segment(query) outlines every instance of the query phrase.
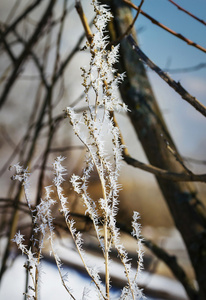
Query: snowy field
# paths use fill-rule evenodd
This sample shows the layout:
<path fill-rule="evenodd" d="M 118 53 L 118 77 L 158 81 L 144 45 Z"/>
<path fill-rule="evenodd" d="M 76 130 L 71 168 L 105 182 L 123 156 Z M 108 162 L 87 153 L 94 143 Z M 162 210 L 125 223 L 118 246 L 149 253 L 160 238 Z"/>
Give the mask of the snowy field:
<path fill-rule="evenodd" d="M 0 300 L 23 300 L 23 296 L 25 281 L 25 270 L 23 266 L 26 260 L 24 256 L 19 256 L 14 262 L 11 268 L 7 270 L 2 280 L 0 288 Z M 56 266 L 54 264 L 47 261 L 43 261 L 40 282 L 40 299 L 44 300 L 71 299 L 62 285 Z M 85 299 L 98 299 L 96 291 L 90 279 L 82 273 L 76 271 L 72 268 L 64 267 L 64 272 L 68 274 L 68 286 L 72 288 L 76 299 L 82 299 L 83 292 L 86 296 Z M 172 290 L 175 297 L 175 299 L 186 299 L 185 294 L 181 286 L 173 280 L 163 277 L 155 275 L 151 275 L 145 272 L 142 272 L 141 283 L 147 285 L 150 289 L 157 290 L 161 289 L 162 291 L 167 293 Z M 112 270 L 114 274 L 119 275 L 121 281 L 121 266 L 114 263 Z M 118 299 L 121 291 L 118 289 L 113 289 L 111 292 L 111 300 Z M 147 297 L 148 300 L 156 299 L 161 300 L 164 298 L 151 298 Z M 94 264 L 98 264 L 98 260 L 94 259 Z M 73 260 L 74 256 L 69 259 Z"/>
<path fill-rule="evenodd" d="M 12 267 L 8 269 L 3 279 L 1 284 L 0 295 L 0 300 L 23 300 L 23 296 L 25 281 L 25 272 L 23 266 L 25 262 L 25 257 L 19 256 L 15 261 Z M 45 300 L 70 299 L 68 294 L 62 285 L 56 266 L 54 264 L 47 262 L 42 262 L 42 270 L 40 290 L 40 299 Z M 96 291 L 90 279 L 86 276 L 68 267 L 63 267 L 64 271 L 68 274 L 68 286 L 71 287 L 76 298 L 77 299 L 82 299 L 83 292 L 88 296 L 84 299 L 98 299 Z M 111 292 L 111 299 L 118 299 L 120 294 L 120 290 L 114 288 Z"/>

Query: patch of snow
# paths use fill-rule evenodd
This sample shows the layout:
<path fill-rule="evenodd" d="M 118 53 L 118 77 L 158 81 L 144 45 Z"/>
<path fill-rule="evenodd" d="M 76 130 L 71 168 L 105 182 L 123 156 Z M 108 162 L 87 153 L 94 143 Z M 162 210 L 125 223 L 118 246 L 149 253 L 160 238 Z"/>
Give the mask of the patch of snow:
<path fill-rule="evenodd" d="M 3 277 L 1 284 L 0 295 L 0 300 L 23 300 L 23 296 L 25 284 L 26 274 L 25 270 L 23 266 L 26 260 L 25 256 L 18 256 L 14 262 L 13 266 L 7 270 Z M 42 271 L 40 283 L 40 299 L 44 300 L 47 299 L 51 300 L 62 299 L 70 299 L 68 294 L 62 285 L 57 269 L 54 264 L 44 261 L 42 264 Z M 82 295 L 86 288 L 88 292 L 86 299 L 98 299 L 96 290 L 94 286 L 89 278 L 68 267 L 63 268 L 68 277 L 68 286 L 71 287 L 76 299 L 82 299 Z M 119 293 L 118 289 L 111 292 L 112 299 L 117 299 Z"/>

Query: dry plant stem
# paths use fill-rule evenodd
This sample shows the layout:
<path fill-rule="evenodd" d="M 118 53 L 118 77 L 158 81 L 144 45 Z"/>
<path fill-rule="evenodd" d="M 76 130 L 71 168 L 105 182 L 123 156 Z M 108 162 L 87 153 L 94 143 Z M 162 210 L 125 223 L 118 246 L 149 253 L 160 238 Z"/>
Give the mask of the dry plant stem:
<path fill-rule="evenodd" d="M 111 234 L 115 235 L 114 231 L 113 233 L 113 228 L 107 225 L 108 220 L 106 216 L 105 215 L 103 222 L 104 222 L 103 226 L 104 236 L 104 245 L 105 249 L 104 249 L 105 269 L 105 276 L 106 296 L 108 300 L 109 298 L 109 267 L 108 269 L 109 263 L 109 244 L 108 233 L 108 229 L 110 230 Z M 115 246 L 121 261 L 125 269 L 125 272 L 128 282 L 132 295 L 132 298 L 135 300 L 135 297 L 128 271 L 124 261 L 124 258 L 116 245 Z M 105 201 L 105 202 L 107 206 L 106 192 L 106 188 L 105 181 L 103 177 L 99 172 L 98 166 L 95 163 L 95 159 L 93 158 L 94 163 L 101 183 L 102 188 L 103 198 Z M 82 141 L 83 145 L 84 143 L 79 135 L 78 137 Z M 85 143 L 85 148 L 86 146 L 89 152 L 89 149 L 88 147 Z M 113 115 L 113 112 L 111 112 L 111 115 Z M 92 152 L 91 155 L 93 157 Z"/>
<path fill-rule="evenodd" d="M 145 246 L 152 251 L 152 252 L 156 257 L 164 262 L 172 271 L 174 275 L 181 283 L 184 287 L 187 292 L 188 296 L 195 295 L 197 296 L 197 292 L 194 287 L 193 283 L 191 282 L 187 276 L 187 275 L 183 269 L 178 263 L 176 256 L 170 255 L 163 249 L 150 240 L 149 240 L 144 237 L 143 237 L 142 241 Z M 80 214 L 76 214 L 70 213 L 71 216 L 78 217 L 82 219 L 85 223 L 92 223 L 91 219 L 88 217 L 84 215 Z M 117 223 L 117 225 L 121 230 L 122 231 L 130 235 L 131 231 L 131 228 L 129 228 L 123 224 L 121 223 Z M 65 230 L 67 229 L 66 225 L 59 224 L 55 221 L 55 225 L 60 227 Z M 195 297 L 191 297 L 192 300 Z"/>
<path fill-rule="evenodd" d="M 109 244 L 108 237 L 108 228 L 107 226 L 108 220 L 106 215 L 104 218 L 103 231 L 104 229 L 104 244 L 105 250 L 104 248 L 105 254 L 104 252 L 105 264 L 105 278 L 106 292 L 106 296 L 108 300 L 109 298 L 109 288 L 110 290 L 109 283 L 109 249 L 108 242 Z M 106 206 L 106 210 L 107 208 L 107 201 L 106 190 L 105 181 L 103 177 L 104 176 L 100 176 L 99 172 L 98 173 L 101 181 L 103 196 L 104 201 L 105 199 Z M 96 169 L 98 170 L 98 168 Z"/>
<path fill-rule="evenodd" d="M 129 275 L 128 270 L 124 262 L 124 258 L 120 252 L 118 248 L 119 247 L 115 247 L 115 249 L 116 249 L 119 256 L 120 260 L 123 265 L 125 269 L 125 274 L 128 281 L 128 285 L 129 285 L 133 300 L 135 300 L 135 297 L 131 282 Z M 112 229 L 110 227 L 110 229 L 112 233 Z M 135 276 L 136 278 L 137 274 L 137 272 Z M 131 234 L 131 232 L 128 233 Z M 134 280 L 135 282 L 135 277 Z"/>
<path fill-rule="evenodd" d="M 76 299 L 66 285 L 64 279 L 63 279 L 60 267 L 56 253 L 54 250 L 53 246 L 53 242 L 52 239 L 50 244 L 51 246 L 51 250 L 55 260 L 58 270 L 62 283 L 62 284 L 68 293 L 71 297 L 72 299 L 76 300 Z M 51 233 L 51 240 L 52 238 L 52 231 Z"/>
<path fill-rule="evenodd" d="M 156 257 L 164 262 L 171 270 L 174 275 L 180 282 L 184 287 L 188 295 L 191 299 L 197 299 L 197 292 L 192 281 L 190 280 L 184 270 L 178 263 L 176 256 L 168 254 L 165 250 L 157 245 L 153 242 L 143 237 L 142 241 L 145 246 L 152 251 L 152 252 Z M 119 223 L 118 222 L 118 227 L 123 231 L 129 234 L 130 234 L 131 230 L 131 228 L 129 228 L 123 224 Z"/>
<path fill-rule="evenodd" d="M 108 269 L 109 263 L 109 251 L 108 242 L 109 244 L 108 237 L 108 228 L 107 223 L 108 221 L 106 216 L 105 215 L 103 222 L 104 222 L 103 226 L 104 238 L 104 250 L 105 268 L 105 283 L 106 295 L 106 299 L 109 299 L 109 267 Z M 103 198 L 105 200 L 106 206 L 107 207 L 106 188 L 104 177 L 100 175 L 99 169 L 95 162 L 95 157 L 94 159 L 93 155 L 88 147 L 81 138 L 77 133 L 77 135 L 80 140 L 85 146 L 90 153 L 93 159 L 99 178 L 100 182 L 101 182 Z M 92 277 L 86 265 L 80 252 L 79 250 L 79 253 L 87 271 L 90 276 Z M 99 235 L 98 230 L 97 232 L 96 227 L 95 225 L 95 230 L 98 238 Z M 97 283 L 96 286 L 98 287 Z"/>
<path fill-rule="evenodd" d="M 105 215 L 104 218 L 103 230 L 104 232 L 104 249 L 105 267 L 105 277 L 106 295 L 106 296 L 108 300 L 110 298 L 109 293 L 110 288 L 109 285 L 109 247 L 108 232 L 108 228 L 107 224 L 108 222 L 107 215 Z M 105 202 L 106 206 L 106 211 L 107 209 L 107 205 L 106 186 L 104 177 L 99 173 L 99 169 L 96 165 L 96 169 L 98 173 L 99 178 L 101 183 L 102 189 L 103 198 Z M 97 109 L 98 93 L 97 91 L 96 95 L 95 108 L 95 119 L 96 121 Z M 98 72 L 99 74 L 99 69 Z M 99 83 L 98 86 L 99 88 Z M 91 154 L 92 156 L 92 153 Z"/>
<path fill-rule="evenodd" d="M 84 258 L 78 244 L 77 244 L 75 236 L 72 229 L 71 230 L 71 225 L 66 216 L 63 217 L 65 217 L 65 221 L 70 232 L 74 242 L 77 250 L 84 266 L 86 271 L 93 281 L 102 297 L 103 297 L 103 299 L 107 300 L 108 298 L 104 296 L 98 284 L 91 273 L 86 263 L 85 262 Z"/>
<path fill-rule="evenodd" d="M 106 291 L 106 295 L 107 299 L 111 298 L 109 296 L 109 268 L 108 270 L 109 262 L 109 257 L 108 240 L 108 230 L 106 221 L 104 221 L 103 230 L 104 228 L 104 237 L 105 253 L 105 277 Z"/>
<path fill-rule="evenodd" d="M 76 2 L 75 7 L 78 13 L 80 18 L 85 31 L 86 36 L 90 44 L 92 42 L 93 36 L 93 35 L 90 28 L 89 24 L 85 15 L 83 11 L 82 4 L 81 6 L 81 2 L 80 0 L 76 0 Z"/>
<path fill-rule="evenodd" d="M 35 274 L 35 282 L 34 286 L 35 292 L 35 300 L 39 299 L 38 298 L 38 286 L 39 272 L 38 267 L 36 267 Z M 40 248 L 38 251 L 38 259 L 37 257 L 38 261 L 38 266 L 40 262 Z"/>
<path fill-rule="evenodd" d="M 206 107 L 201 103 L 194 97 L 189 94 L 182 86 L 179 82 L 177 82 L 174 80 L 166 73 L 162 70 L 149 59 L 142 51 L 136 43 L 132 36 L 130 34 L 127 38 L 133 49 L 138 55 L 143 62 L 150 68 L 154 71 L 171 87 L 186 101 L 190 104 L 198 111 L 204 116 L 206 117 Z"/>
<path fill-rule="evenodd" d="M 167 0 L 170 2 L 177 7 L 177 8 L 190 16 L 200 22 L 204 25 L 206 25 L 206 22 L 203 20 L 199 18 L 193 14 L 183 8 L 173 1 L 171 0 Z"/>
<path fill-rule="evenodd" d="M 109 226 L 107 226 L 107 223 L 108 221 L 106 217 L 104 219 L 104 223 L 103 227 L 104 231 L 104 238 L 105 252 L 104 256 L 105 260 L 105 274 L 106 290 L 106 294 L 109 300 L 109 271 L 108 267 L 109 259 L 109 246 L 108 233 L 108 229 L 110 230 L 111 234 L 111 235 L 115 236 L 115 232 L 113 231 L 113 227 Z M 122 256 L 122 254 L 116 246 L 116 244 L 114 245 L 117 251 L 121 261 L 125 269 L 125 272 L 133 299 L 135 299 L 134 291 L 133 290 L 131 281 L 129 275 L 129 273 L 124 261 L 124 256 Z M 106 188 L 104 177 L 99 173 L 99 171 L 98 167 L 95 162 L 95 159 L 93 159 L 96 167 L 101 184 L 102 188 L 103 197 L 105 201 L 107 208 Z M 112 112 L 110 112 L 110 117 L 114 117 L 114 113 Z M 108 173 L 109 171 L 103 162 L 105 168 Z M 107 86 L 107 84 L 105 81 L 105 85 Z M 91 155 L 92 157 L 92 152 Z"/>
<path fill-rule="evenodd" d="M 158 21 L 156 20 L 152 17 L 143 11 L 141 9 L 140 13 L 147 18 L 154 24 L 160 27 L 168 32 L 173 35 L 187 43 L 187 44 L 196 48 L 206 53 L 206 49 L 203 47 L 194 42 L 193 41 L 186 38 L 182 35 L 178 33 L 177 33 L 171 29 L 166 26 L 162 24 Z M 124 3 L 128 4 L 128 5 L 136 10 L 138 9 L 138 6 L 137 6 L 128 0 L 123 0 Z"/>
<path fill-rule="evenodd" d="M 109 299 L 109 288 L 110 290 L 109 283 L 109 256 L 108 237 L 108 232 L 107 223 L 108 221 L 106 216 L 105 215 L 104 225 L 103 223 L 104 239 L 104 244 L 105 250 L 104 248 L 105 254 L 104 252 L 105 264 L 105 282 L 106 294 L 106 298 Z M 80 1 L 76 0 L 76 4 L 75 6 L 80 18 L 84 28 L 87 39 L 90 44 L 92 43 L 93 35 L 86 17 L 83 11 L 82 6 Z M 106 189 L 104 179 L 99 173 L 98 167 L 96 165 L 96 169 L 98 172 L 100 181 L 101 181 L 103 196 L 104 199 L 107 206 L 106 192 Z M 97 108 L 98 107 L 96 107 L 98 99 L 98 95 L 96 95 L 95 110 L 96 112 Z"/>

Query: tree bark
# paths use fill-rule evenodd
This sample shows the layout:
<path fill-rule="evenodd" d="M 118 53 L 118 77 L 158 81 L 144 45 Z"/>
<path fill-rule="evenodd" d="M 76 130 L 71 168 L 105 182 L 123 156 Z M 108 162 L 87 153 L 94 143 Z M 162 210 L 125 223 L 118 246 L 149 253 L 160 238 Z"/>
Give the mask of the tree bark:
<path fill-rule="evenodd" d="M 129 116 L 148 159 L 151 164 L 163 169 L 178 173 L 187 172 L 175 157 L 168 151 L 166 143 L 168 143 L 175 152 L 181 161 L 181 157 L 171 137 L 166 125 L 153 93 L 143 64 L 125 37 L 120 43 L 120 60 L 117 66 L 118 72 L 126 72 L 126 78 L 120 86 L 120 90 L 123 101 L 127 104 L 130 110 Z M 156 176 L 157 181 L 176 225 L 184 241 L 196 274 L 196 279 L 199 285 L 198 296 L 190 297 L 192 299 L 206 299 L 206 212 L 205 208 L 197 196 L 197 192 L 193 183 L 169 181 Z M 118 37 L 122 36 L 132 22 L 132 15 L 130 10 L 122 1 L 116 0 L 108 0 L 103 2 L 109 5 L 114 18 L 109 25 L 109 29 L 111 41 L 115 41 Z M 136 39 L 134 32 L 132 36 Z"/>

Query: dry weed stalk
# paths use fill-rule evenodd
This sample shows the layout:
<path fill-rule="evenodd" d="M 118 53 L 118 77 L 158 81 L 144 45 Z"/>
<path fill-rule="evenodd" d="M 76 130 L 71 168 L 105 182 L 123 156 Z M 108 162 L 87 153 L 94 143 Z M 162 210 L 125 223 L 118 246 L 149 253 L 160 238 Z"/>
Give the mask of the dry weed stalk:
<path fill-rule="evenodd" d="M 130 262 L 127 252 L 120 241 L 120 231 L 116 224 L 116 216 L 118 209 L 118 196 L 120 187 L 118 180 L 122 158 L 122 153 L 123 147 L 120 141 L 120 133 L 118 128 L 111 117 L 111 112 L 116 111 L 127 110 L 127 108 L 118 98 L 117 93 L 118 85 L 123 80 L 124 74 L 119 74 L 115 75 L 116 71 L 113 66 L 118 58 L 118 46 L 112 46 L 111 50 L 107 49 L 107 39 L 104 34 L 107 23 L 112 16 L 106 6 L 100 5 L 94 0 L 92 2 L 96 15 L 94 20 L 94 24 L 96 31 L 92 37 L 92 41 L 87 43 L 87 47 L 90 51 L 91 57 L 89 69 L 82 67 L 82 73 L 85 98 L 88 108 L 81 113 L 78 113 L 72 108 L 67 107 L 66 112 L 75 133 L 86 148 L 87 153 L 85 161 L 85 167 L 82 173 L 82 176 L 72 175 L 71 182 L 75 191 L 82 199 L 86 208 L 86 214 L 91 218 L 103 254 L 105 265 L 105 289 L 101 281 L 98 272 L 93 268 L 89 267 L 83 245 L 82 234 L 75 229 L 75 224 L 70 215 L 67 204 L 69 200 L 63 193 L 62 183 L 66 174 L 66 170 L 62 165 L 63 157 L 57 157 L 54 164 L 54 183 L 61 206 L 61 211 L 64 216 L 66 224 L 69 230 L 81 259 L 88 274 L 96 286 L 98 293 L 100 299 L 110 299 L 110 259 L 109 254 L 113 246 L 116 249 L 121 262 L 123 264 L 128 284 L 123 289 L 119 299 L 139 299 L 143 297 L 142 292 L 138 287 L 137 282 L 142 266 L 142 247 L 140 233 L 140 227 L 138 223 L 138 213 L 134 213 L 133 221 L 132 225 L 133 229 L 133 235 L 138 239 L 138 264 L 136 272 L 132 271 Z M 66 284 L 64 276 L 61 269 L 61 261 L 55 249 L 54 240 L 54 231 L 52 212 L 51 207 L 55 202 L 50 195 L 52 191 L 51 186 L 46 188 L 46 196 L 31 214 L 33 215 L 34 233 L 33 238 L 38 237 L 36 241 L 38 251 L 38 255 L 28 250 L 23 244 L 23 236 L 18 232 L 14 239 L 20 249 L 27 255 L 28 259 L 29 265 L 33 264 L 34 269 L 38 269 L 45 237 L 49 238 L 51 246 L 51 250 L 56 262 L 62 282 L 72 299 L 76 299 L 73 293 Z M 97 172 L 102 189 L 102 195 L 97 204 L 92 200 L 88 192 L 88 186 L 92 169 Z M 23 182 L 26 198 L 29 206 L 28 181 L 28 173 L 16 164 L 17 175 L 13 177 Z M 27 295 L 27 299 L 33 298 L 37 300 L 38 296 L 38 285 L 34 277 L 33 286 Z M 101 230 L 103 227 L 103 235 Z"/>

